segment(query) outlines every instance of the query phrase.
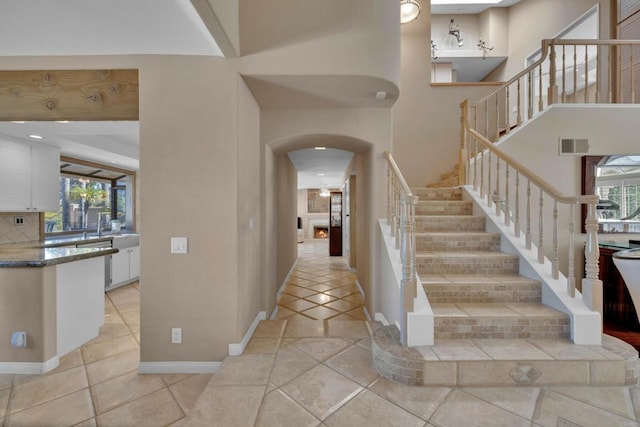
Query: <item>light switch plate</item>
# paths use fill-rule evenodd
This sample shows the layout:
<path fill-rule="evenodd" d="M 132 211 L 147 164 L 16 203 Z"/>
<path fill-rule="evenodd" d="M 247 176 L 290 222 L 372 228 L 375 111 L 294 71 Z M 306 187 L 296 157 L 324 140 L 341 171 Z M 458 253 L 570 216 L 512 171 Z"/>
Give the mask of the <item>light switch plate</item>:
<path fill-rule="evenodd" d="M 172 237 L 171 240 L 171 253 L 174 254 L 187 254 L 188 250 L 188 241 L 186 237 Z"/>

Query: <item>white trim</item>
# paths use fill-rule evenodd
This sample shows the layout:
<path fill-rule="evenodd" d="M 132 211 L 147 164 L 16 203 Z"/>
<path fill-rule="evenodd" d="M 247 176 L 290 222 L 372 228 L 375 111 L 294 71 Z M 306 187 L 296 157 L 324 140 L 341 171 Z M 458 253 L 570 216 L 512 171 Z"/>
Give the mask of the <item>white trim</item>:
<path fill-rule="evenodd" d="M 55 356 L 50 359 L 42 363 L 34 362 L 0 362 L 0 374 L 43 374 L 55 368 L 59 365 L 59 356 Z"/>
<path fill-rule="evenodd" d="M 282 283 L 278 290 L 276 294 L 276 300 L 277 300 L 284 290 L 289 279 L 298 262 L 299 258 L 296 258 L 296 259 L 293 264 Z M 276 305 L 270 317 L 268 318 L 271 320 L 275 320 L 277 315 L 278 310 L 278 306 L 276 302 Z"/>
<path fill-rule="evenodd" d="M 277 297 L 279 297 L 284 290 L 289 279 L 298 262 L 299 258 L 296 258 L 296 259 L 293 264 L 283 281 L 277 292 Z"/>
<path fill-rule="evenodd" d="M 215 373 L 223 363 L 221 362 L 205 362 L 171 361 L 165 362 L 139 362 L 138 369 L 138 373 L 145 374 L 155 373 L 160 374 L 183 373 L 191 373 L 195 374 L 202 373 Z"/>
<path fill-rule="evenodd" d="M 356 277 L 356 284 L 357 288 L 363 299 L 365 298 L 365 293 L 362 288 L 359 282 Z"/>
<path fill-rule="evenodd" d="M 383 313 L 377 312 L 379 313 L 375 313 L 375 321 L 381 322 L 383 325 L 384 326 L 388 326 L 389 324 L 388 320 L 385 317 Z"/>
<path fill-rule="evenodd" d="M 260 311 L 257 315 L 249 328 L 240 343 L 233 343 L 228 345 L 228 352 L 229 356 L 237 356 L 242 354 L 253 334 L 258 325 L 261 320 L 266 320 L 266 311 Z"/>
<path fill-rule="evenodd" d="M 371 321 L 372 318 L 366 306 L 367 305 L 363 305 L 363 309 L 365 316 L 368 321 Z"/>

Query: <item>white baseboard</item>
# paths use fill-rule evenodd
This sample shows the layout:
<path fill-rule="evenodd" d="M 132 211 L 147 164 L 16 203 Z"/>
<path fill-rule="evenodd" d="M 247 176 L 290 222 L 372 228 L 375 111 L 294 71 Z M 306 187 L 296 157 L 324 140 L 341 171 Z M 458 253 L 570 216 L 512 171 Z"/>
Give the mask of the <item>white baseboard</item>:
<path fill-rule="evenodd" d="M 54 356 L 54 357 L 42 363 L 34 362 L 0 362 L 0 374 L 27 374 L 32 375 L 45 373 L 55 368 L 59 365 L 59 356 Z"/>
<path fill-rule="evenodd" d="M 298 262 L 298 258 L 297 257 L 293 264 L 282 283 L 277 292 L 276 297 L 276 301 L 282 293 L 292 273 Z M 270 317 L 268 318 L 271 320 L 275 320 L 277 315 L 278 307 L 277 303 L 276 306 L 272 312 Z"/>
<path fill-rule="evenodd" d="M 228 345 L 228 352 L 229 356 L 237 356 L 242 354 L 253 334 L 258 325 L 261 320 L 266 320 L 266 311 L 259 312 L 244 336 L 240 343 L 233 343 Z"/>
<path fill-rule="evenodd" d="M 363 299 L 365 298 L 365 294 L 364 291 L 361 286 L 358 280 L 356 278 L 356 284 L 357 288 Z"/>
<path fill-rule="evenodd" d="M 169 362 L 139 362 L 138 369 L 138 373 L 147 374 L 155 373 L 160 374 L 183 373 L 214 373 L 218 370 L 222 363 L 223 362 L 204 362 L 173 361 Z"/>
<path fill-rule="evenodd" d="M 381 322 L 384 326 L 388 326 L 389 324 L 388 320 L 385 317 L 382 313 L 375 313 L 375 321 L 377 321 Z"/>

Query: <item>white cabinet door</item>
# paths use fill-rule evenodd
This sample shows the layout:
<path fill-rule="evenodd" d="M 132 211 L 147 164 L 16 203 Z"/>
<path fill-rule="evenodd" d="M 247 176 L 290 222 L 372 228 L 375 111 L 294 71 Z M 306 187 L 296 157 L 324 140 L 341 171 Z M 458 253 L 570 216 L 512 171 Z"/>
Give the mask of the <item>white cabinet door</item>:
<path fill-rule="evenodd" d="M 129 253 L 127 252 L 128 248 L 126 249 L 120 249 L 118 253 L 111 255 L 111 284 L 112 286 L 129 280 Z"/>
<path fill-rule="evenodd" d="M 59 185 L 60 154 L 58 150 L 48 147 L 33 146 L 31 156 L 32 165 L 31 182 L 32 195 L 31 204 L 32 210 L 39 211 L 49 211 L 58 212 L 60 208 L 60 190 Z"/>
<path fill-rule="evenodd" d="M 140 257 L 139 246 L 130 248 L 130 257 L 129 262 L 130 270 L 129 275 L 131 280 L 138 278 L 140 275 Z"/>
<path fill-rule="evenodd" d="M 56 148 L 37 146 L 27 143 L 18 143 L 7 141 L 0 141 L 0 211 L 24 212 L 29 211 L 59 211 L 59 152 Z"/>
<path fill-rule="evenodd" d="M 139 246 L 134 247 L 122 248 L 117 254 L 113 254 L 111 260 L 111 286 L 118 285 L 122 283 L 131 282 L 139 277 L 140 265 Z"/>
<path fill-rule="evenodd" d="M 29 145 L 25 143 L 17 143 L 5 141 L 0 141 L 0 211 L 28 211 L 31 207 L 31 176 L 30 178 L 31 168 L 30 162 L 31 154 L 31 150 Z"/>

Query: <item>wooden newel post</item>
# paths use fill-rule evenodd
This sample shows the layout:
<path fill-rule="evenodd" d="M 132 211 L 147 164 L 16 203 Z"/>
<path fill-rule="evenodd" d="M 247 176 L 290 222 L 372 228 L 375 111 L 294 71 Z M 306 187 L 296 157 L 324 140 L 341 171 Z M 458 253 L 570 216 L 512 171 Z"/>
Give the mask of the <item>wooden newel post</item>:
<path fill-rule="evenodd" d="M 549 78 L 548 97 L 547 102 L 549 106 L 558 102 L 558 88 L 556 80 L 556 56 L 554 40 L 552 40 L 548 48 L 550 49 L 549 58 Z"/>
<path fill-rule="evenodd" d="M 587 218 L 585 222 L 585 229 L 587 234 L 587 238 L 585 246 L 585 273 L 586 277 L 582 280 L 582 287 L 583 299 L 588 306 L 593 310 L 599 312 L 602 317 L 603 309 L 603 293 L 602 282 L 599 278 L 599 250 L 597 233 L 598 229 L 598 224 L 596 216 L 596 204 L 594 202 L 587 204 Z"/>
<path fill-rule="evenodd" d="M 407 345 L 407 337 L 408 313 L 413 311 L 413 301 L 417 294 L 417 288 L 415 257 L 416 252 L 415 245 L 415 208 L 418 198 L 417 196 L 403 194 L 401 197 L 401 213 L 400 224 L 401 242 L 400 253 L 402 264 L 402 271 L 401 290 L 402 294 L 401 321 L 401 341 L 402 345 Z"/>

